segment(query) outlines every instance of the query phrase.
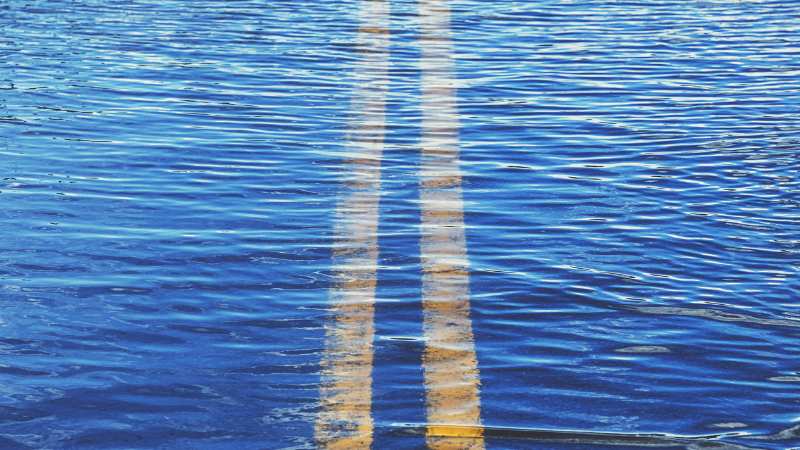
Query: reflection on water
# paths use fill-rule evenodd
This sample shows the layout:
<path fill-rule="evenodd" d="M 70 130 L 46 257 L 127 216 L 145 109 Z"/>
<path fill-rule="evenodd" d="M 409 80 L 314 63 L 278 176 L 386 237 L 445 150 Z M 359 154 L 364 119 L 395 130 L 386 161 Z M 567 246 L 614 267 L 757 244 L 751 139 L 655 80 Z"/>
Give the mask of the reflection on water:
<path fill-rule="evenodd" d="M 0 448 L 313 448 L 331 286 L 335 283 L 336 211 L 353 178 L 348 131 L 359 80 L 354 70 L 365 55 L 357 44 L 360 1 L 306 1 L 6 0 L 0 7 L 0 402 Z M 800 212 L 800 106 L 797 5 L 789 0 L 735 1 L 455 1 L 451 2 L 463 201 L 472 324 L 480 381 L 480 414 L 488 448 L 602 448 L 623 443 L 694 448 L 786 449 L 798 446 Z M 427 341 L 423 333 L 420 180 L 422 128 L 421 28 L 416 0 L 391 0 L 385 142 L 381 164 L 372 403 L 375 448 L 423 447 L 423 432 L 426 414 L 422 361 Z"/>

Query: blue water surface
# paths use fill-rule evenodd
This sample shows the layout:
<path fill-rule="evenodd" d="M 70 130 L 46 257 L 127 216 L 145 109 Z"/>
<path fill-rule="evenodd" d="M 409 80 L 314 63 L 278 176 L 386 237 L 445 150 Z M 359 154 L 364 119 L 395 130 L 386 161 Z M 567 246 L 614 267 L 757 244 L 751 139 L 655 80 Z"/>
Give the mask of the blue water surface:
<path fill-rule="evenodd" d="M 322 354 L 325 344 L 335 211 L 347 172 L 347 118 L 352 116 L 359 0 L 3 0 L 0 14 L 0 449 L 231 449 L 312 448 Z M 457 68 L 465 218 L 471 267 L 472 317 L 482 383 L 482 423 L 521 431 L 566 430 L 586 439 L 575 444 L 490 436 L 486 446 L 499 449 L 620 448 L 585 436 L 589 432 L 723 435 L 720 440 L 676 443 L 672 448 L 800 449 L 800 3 L 790 0 L 453 0 L 452 26 Z M 375 449 L 421 448 L 425 440 L 401 424 L 425 422 L 419 244 L 420 43 L 416 1 L 392 0 L 390 76 L 380 222 L 374 382 Z"/>

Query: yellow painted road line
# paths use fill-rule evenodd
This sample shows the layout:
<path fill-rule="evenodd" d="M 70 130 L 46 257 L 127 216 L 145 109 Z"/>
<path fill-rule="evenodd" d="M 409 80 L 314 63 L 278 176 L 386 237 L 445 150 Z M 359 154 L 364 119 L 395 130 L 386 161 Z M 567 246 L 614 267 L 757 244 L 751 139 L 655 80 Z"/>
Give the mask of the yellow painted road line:
<path fill-rule="evenodd" d="M 371 414 L 375 289 L 378 257 L 378 225 L 380 190 L 380 168 L 384 144 L 386 99 L 388 87 L 389 41 L 389 0 L 362 0 L 360 6 L 360 28 L 358 34 L 360 57 L 354 72 L 357 84 L 352 103 L 354 116 L 350 131 L 349 143 L 347 191 L 338 205 L 334 241 L 334 285 L 329 293 L 333 318 L 326 331 L 326 348 L 322 360 L 320 395 L 320 409 L 315 426 L 315 438 L 320 448 L 356 450 L 369 449 L 372 443 L 373 425 Z"/>
<path fill-rule="evenodd" d="M 418 0 L 421 29 L 422 151 L 420 199 L 422 214 L 421 256 L 423 271 L 423 301 L 426 347 L 423 357 L 427 401 L 428 445 L 433 450 L 456 449 L 481 449 L 485 446 L 480 424 L 479 378 L 470 313 L 469 282 L 469 265 L 466 248 L 459 156 L 459 127 L 448 0 Z"/>

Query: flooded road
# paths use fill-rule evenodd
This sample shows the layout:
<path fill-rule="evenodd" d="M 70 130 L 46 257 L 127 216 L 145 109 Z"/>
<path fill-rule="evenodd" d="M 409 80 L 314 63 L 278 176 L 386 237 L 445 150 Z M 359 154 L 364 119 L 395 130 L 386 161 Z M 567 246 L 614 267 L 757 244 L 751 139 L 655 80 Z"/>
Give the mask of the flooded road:
<path fill-rule="evenodd" d="M 182 1 L 7 0 L 0 10 L 0 448 L 99 449 L 433 448 L 437 449 L 800 448 L 800 340 L 800 21 L 800 6 L 788 0 L 629 1 L 505 0 Z"/>

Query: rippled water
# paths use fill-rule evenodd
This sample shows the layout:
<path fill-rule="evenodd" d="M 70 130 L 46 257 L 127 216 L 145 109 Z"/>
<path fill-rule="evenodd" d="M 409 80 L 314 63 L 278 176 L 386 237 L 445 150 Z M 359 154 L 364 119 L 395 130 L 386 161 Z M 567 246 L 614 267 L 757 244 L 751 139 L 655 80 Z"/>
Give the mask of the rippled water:
<path fill-rule="evenodd" d="M 329 313 L 335 209 L 347 171 L 347 118 L 352 115 L 359 1 L 5 0 L 0 9 L 0 448 L 312 448 L 319 399 L 320 365 Z M 630 434 L 723 435 L 718 441 L 655 440 L 628 444 L 707 448 L 785 449 L 800 445 L 800 340 L 800 21 L 800 5 L 792 0 L 472 1 L 453 2 L 452 27 L 457 67 L 465 223 L 470 262 L 472 316 L 481 380 L 482 418 L 489 448 L 608 448 Z M 380 211 L 373 410 L 376 448 L 419 448 L 425 442 L 410 424 L 425 423 L 419 230 L 420 32 L 415 1 L 392 0 L 390 78 Z"/>

